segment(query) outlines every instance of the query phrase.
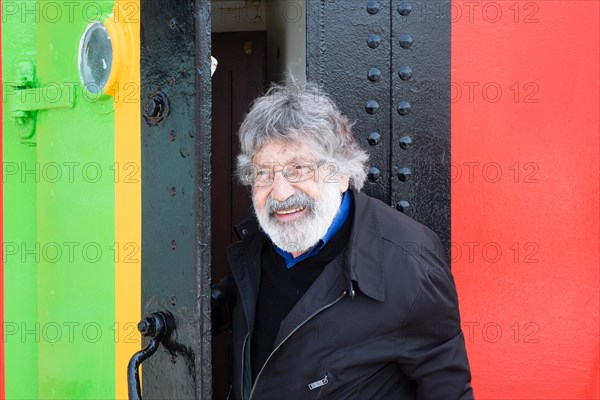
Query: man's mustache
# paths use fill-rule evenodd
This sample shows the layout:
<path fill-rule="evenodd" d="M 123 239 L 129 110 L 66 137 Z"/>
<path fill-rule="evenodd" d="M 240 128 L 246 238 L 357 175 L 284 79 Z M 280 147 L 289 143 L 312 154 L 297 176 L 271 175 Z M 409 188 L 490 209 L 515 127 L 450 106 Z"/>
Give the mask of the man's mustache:
<path fill-rule="evenodd" d="M 305 208 L 314 209 L 316 202 L 313 198 L 304 193 L 300 192 L 289 197 L 283 201 L 279 201 L 271 199 L 267 199 L 266 206 L 269 214 L 284 210 L 298 208 Z"/>

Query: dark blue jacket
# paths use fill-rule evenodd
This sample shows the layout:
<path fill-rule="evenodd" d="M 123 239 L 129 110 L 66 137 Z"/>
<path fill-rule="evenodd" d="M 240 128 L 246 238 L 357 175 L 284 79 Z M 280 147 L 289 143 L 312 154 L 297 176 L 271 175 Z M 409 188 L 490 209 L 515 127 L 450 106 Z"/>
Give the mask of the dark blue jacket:
<path fill-rule="evenodd" d="M 360 399 L 472 399 L 471 376 L 461 328 L 456 290 L 451 273 L 444 260 L 442 247 L 437 237 L 431 230 L 375 199 L 360 193 L 353 193 L 354 201 L 353 225 L 348 245 L 337 258 L 326 266 L 321 274 L 282 322 L 272 352 L 252 385 L 251 378 L 250 345 L 260 278 L 260 252 L 268 239 L 259 231 L 255 218 L 247 219 L 237 227 L 242 239 L 228 248 L 229 260 L 238 291 L 233 317 L 234 364 L 232 398 L 241 400 Z"/>

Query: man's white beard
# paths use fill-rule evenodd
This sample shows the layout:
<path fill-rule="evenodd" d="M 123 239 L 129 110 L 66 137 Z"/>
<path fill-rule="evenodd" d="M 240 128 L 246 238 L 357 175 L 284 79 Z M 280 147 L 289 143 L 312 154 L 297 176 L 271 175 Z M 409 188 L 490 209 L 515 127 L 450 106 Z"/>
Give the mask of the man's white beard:
<path fill-rule="evenodd" d="M 318 201 L 299 191 L 282 202 L 268 199 L 262 211 L 255 209 L 260 226 L 276 246 L 289 253 L 298 252 L 304 252 L 310 249 L 325 235 L 338 211 L 341 203 L 341 195 L 337 185 L 325 184 L 325 195 L 322 201 Z M 298 208 L 299 207 L 306 207 L 306 214 L 294 221 L 278 221 L 272 214 L 277 210 Z"/>

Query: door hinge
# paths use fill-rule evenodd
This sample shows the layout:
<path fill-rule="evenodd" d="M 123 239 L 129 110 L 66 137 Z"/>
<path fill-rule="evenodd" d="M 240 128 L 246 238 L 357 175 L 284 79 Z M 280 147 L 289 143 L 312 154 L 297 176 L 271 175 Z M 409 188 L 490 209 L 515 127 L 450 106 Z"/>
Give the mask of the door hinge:
<path fill-rule="evenodd" d="M 15 122 L 19 141 L 24 144 L 35 146 L 36 142 L 34 137 L 36 129 L 37 111 L 64 108 L 72 108 L 74 105 L 75 85 L 66 85 L 55 82 L 47 84 L 43 87 L 34 87 L 35 83 L 35 65 L 30 62 L 20 62 L 17 67 L 17 79 L 10 82 L 6 82 L 5 97 L 9 117 L 13 118 Z"/>

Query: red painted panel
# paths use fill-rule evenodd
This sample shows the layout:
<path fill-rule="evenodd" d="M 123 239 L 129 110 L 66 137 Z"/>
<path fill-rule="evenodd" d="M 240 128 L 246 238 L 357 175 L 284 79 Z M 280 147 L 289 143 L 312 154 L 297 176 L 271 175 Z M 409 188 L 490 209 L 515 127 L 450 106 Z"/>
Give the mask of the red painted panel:
<path fill-rule="evenodd" d="M 562 1 L 453 1 L 452 6 L 452 216 L 453 268 L 459 292 L 464 330 L 473 371 L 473 384 L 477 399 L 600 399 L 599 284 L 600 156 L 599 97 L 600 1 L 569 0 Z"/>

